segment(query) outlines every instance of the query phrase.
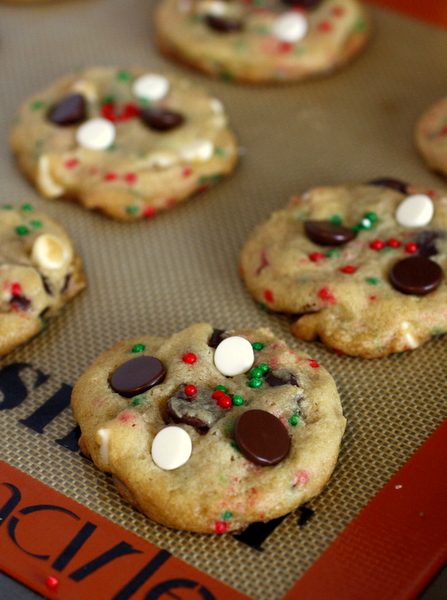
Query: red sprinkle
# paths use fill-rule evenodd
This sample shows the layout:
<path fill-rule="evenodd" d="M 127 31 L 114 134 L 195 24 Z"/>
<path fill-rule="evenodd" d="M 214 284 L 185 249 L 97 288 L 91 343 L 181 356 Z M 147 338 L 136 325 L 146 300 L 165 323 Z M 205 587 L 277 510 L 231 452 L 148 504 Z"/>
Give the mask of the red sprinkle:
<path fill-rule="evenodd" d="M 318 368 L 320 366 L 318 362 L 314 360 L 310 359 L 312 360 L 309 360 L 309 366 L 313 368 Z"/>
<path fill-rule="evenodd" d="M 343 16 L 345 14 L 345 10 L 343 6 L 334 6 L 331 11 L 332 15 L 336 16 L 337 17 Z"/>
<path fill-rule="evenodd" d="M 64 166 L 68 169 L 71 169 L 77 166 L 79 163 L 78 159 L 74 158 L 70 159 L 68 159 L 64 162 Z"/>
<path fill-rule="evenodd" d="M 136 182 L 137 176 L 135 173 L 130 172 L 130 173 L 125 174 L 123 178 L 126 183 L 132 184 Z"/>
<path fill-rule="evenodd" d="M 190 364 L 194 364 L 196 362 L 197 358 L 195 354 L 193 353 L 186 353 L 182 358 L 183 362 Z"/>
<path fill-rule="evenodd" d="M 152 217 L 155 215 L 156 211 L 154 207 L 152 206 L 146 206 L 143 211 L 143 216 L 146 217 Z"/>
<path fill-rule="evenodd" d="M 219 534 L 226 533 L 228 530 L 228 525 L 226 522 L 222 521 L 218 521 L 214 523 L 214 532 Z"/>
<path fill-rule="evenodd" d="M 318 26 L 318 30 L 321 32 L 328 32 L 332 30 L 333 29 L 332 24 L 328 21 L 321 21 Z"/>
<path fill-rule="evenodd" d="M 319 252 L 314 252 L 309 255 L 309 259 L 313 262 L 316 262 L 325 258 L 325 255 Z"/>
<path fill-rule="evenodd" d="M 106 103 L 102 106 L 101 110 L 102 116 L 106 119 L 110 120 L 112 122 L 116 122 L 118 119 L 116 113 L 115 115 L 114 107 L 113 103 Z"/>
<path fill-rule="evenodd" d="M 51 575 L 45 578 L 45 585 L 50 589 L 55 589 L 58 587 L 59 583 L 59 581 L 57 577 Z"/>
<path fill-rule="evenodd" d="M 377 239 L 377 240 L 372 241 L 370 244 L 370 248 L 374 250 L 381 250 L 385 245 L 383 241 Z"/>
<path fill-rule="evenodd" d="M 20 296 L 22 293 L 22 287 L 20 283 L 16 282 L 15 282 L 11 284 L 11 294 L 14 296 Z"/>
<path fill-rule="evenodd" d="M 397 239 L 393 238 L 387 241 L 387 246 L 394 248 L 396 248 L 400 246 L 400 242 Z"/>
<path fill-rule="evenodd" d="M 114 172 L 108 172 L 104 175 L 104 179 L 107 181 L 112 181 L 117 179 L 118 177 L 118 175 Z"/>
<path fill-rule="evenodd" d="M 290 42 L 280 42 L 279 47 L 279 52 L 284 53 L 286 53 L 291 52 L 294 46 L 294 44 Z"/>
<path fill-rule="evenodd" d="M 220 407 L 225 409 L 231 407 L 232 405 L 232 400 L 229 396 L 225 395 L 218 400 L 218 404 Z"/>
<path fill-rule="evenodd" d="M 317 293 L 318 297 L 322 300 L 323 300 L 327 301 L 331 303 L 335 303 L 337 301 L 336 300 L 332 292 L 326 287 L 322 287 Z"/>
<path fill-rule="evenodd" d="M 120 116 L 120 120 L 125 120 L 138 116 L 140 112 L 138 107 L 135 104 L 129 103 L 124 106 L 124 109 Z"/>
<path fill-rule="evenodd" d="M 346 265 L 346 266 L 339 269 L 340 271 L 345 273 L 350 274 L 354 273 L 356 271 L 356 267 L 355 267 L 351 265 Z"/>
<path fill-rule="evenodd" d="M 184 391 L 187 396 L 193 396 L 197 393 L 197 389 L 194 385 L 190 384 L 189 384 L 185 386 Z"/>
<path fill-rule="evenodd" d="M 405 246 L 405 250 L 406 252 L 411 254 L 417 252 L 418 248 L 417 244 L 413 242 L 410 243 L 409 243 Z"/>
<path fill-rule="evenodd" d="M 188 167 L 185 167 L 182 171 L 182 175 L 183 177 L 187 177 L 191 175 L 192 171 L 192 169 Z"/>
<path fill-rule="evenodd" d="M 222 390 L 215 390 L 212 395 L 211 397 L 216 400 L 218 400 L 226 395 L 224 391 Z"/>
<path fill-rule="evenodd" d="M 269 289 L 268 289 L 264 291 L 264 296 L 265 300 L 269 302 L 273 302 L 274 300 L 273 292 Z"/>
<path fill-rule="evenodd" d="M 372 301 L 377 299 L 377 296 L 373 295 L 371 295 L 370 297 L 369 295 L 369 300 L 370 300 Z"/>

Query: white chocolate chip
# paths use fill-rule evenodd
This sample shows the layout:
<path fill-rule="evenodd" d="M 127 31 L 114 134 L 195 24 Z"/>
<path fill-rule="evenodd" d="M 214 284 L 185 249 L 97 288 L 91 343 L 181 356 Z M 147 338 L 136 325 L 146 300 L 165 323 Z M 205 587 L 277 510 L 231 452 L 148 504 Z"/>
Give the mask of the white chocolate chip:
<path fill-rule="evenodd" d="M 433 203 L 429 196 L 422 194 L 415 194 L 407 197 L 400 203 L 394 216 L 399 224 L 410 227 L 418 227 L 427 225 L 433 217 L 434 209 Z"/>
<path fill-rule="evenodd" d="M 105 428 L 97 430 L 97 434 L 100 439 L 100 454 L 103 461 L 107 464 L 108 462 L 108 451 L 109 437 L 110 431 Z"/>
<path fill-rule="evenodd" d="M 252 346 L 248 340 L 240 336 L 232 336 L 223 340 L 216 348 L 214 358 L 214 364 L 221 374 L 228 376 L 233 376 L 247 372 L 252 367 L 254 360 L 254 352 Z"/>
<path fill-rule="evenodd" d="M 84 98 L 93 103 L 98 101 L 98 93 L 96 85 L 92 82 L 85 79 L 80 79 L 75 82 L 72 87 L 72 91 L 81 94 Z"/>
<path fill-rule="evenodd" d="M 279 40 L 284 42 L 293 43 L 298 41 L 304 38 L 308 30 L 308 22 L 305 16 L 299 12 L 287 11 L 276 18 L 276 19 L 273 25 L 273 35 Z"/>
<path fill-rule="evenodd" d="M 40 190 L 46 197 L 53 198 L 61 196 L 64 192 L 65 188 L 56 182 L 53 178 L 50 172 L 50 166 L 49 157 L 44 154 L 40 156 L 38 163 L 37 184 Z"/>
<path fill-rule="evenodd" d="M 156 101 L 162 99 L 169 92 L 170 84 L 167 78 L 158 74 L 149 73 L 137 78 L 132 85 L 132 92 L 135 97 L 151 101 Z"/>
<path fill-rule="evenodd" d="M 173 470 L 185 464 L 190 458 L 192 451 L 192 443 L 189 434 L 182 428 L 175 426 L 171 426 L 163 429 L 157 433 L 152 443 L 151 452 L 154 463 L 160 468 L 164 470 Z"/>
<path fill-rule="evenodd" d="M 213 155 L 214 151 L 214 147 L 213 143 L 209 140 L 203 139 L 198 139 L 186 145 L 179 149 L 179 152 L 182 158 L 188 161 L 206 161 L 210 159 Z"/>
<path fill-rule="evenodd" d="M 409 323 L 405 321 L 401 324 L 400 328 L 401 332 L 403 335 L 406 346 L 413 349 L 417 347 L 418 345 L 417 341 L 409 330 L 410 328 L 410 323 Z"/>
<path fill-rule="evenodd" d="M 221 101 L 216 98 L 211 98 L 210 100 L 210 104 L 212 109 L 215 114 L 220 115 L 224 113 L 224 107 Z"/>
<path fill-rule="evenodd" d="M 81 147 L 93 150 L 104 150 L 110 147 L 114 141 L 116 133 L 116 129 L 112 122 L 104 118 L 96 117 L 85 122 L 76 130 L 76 140 Z"/>
<path fill-rule="evenodd" d="M 223 16 L 227 11 L 227 7 L 224 1 L 218 0 L 202 0 L 197 4 L 196 13 L 199 14 L 211 15 L 219 17 Z"/>
<path fill-rule="evenodd" d="M 71 253 L 68 247 L 64 244 L 60 238 L 52 234 L 42 234 L 36 238 L 32 246 L 31 257 L 33 263 L 45 269 L 58 269 L 68 262 L 71 257 Z"/>
<path fill-rule="evenodd" d="M 146 167 L 153 168 L 168 168 L 172 166 L 178 162 L 178 156 L 176 153 L 166 150 L 168 151 L 161 151 L 150 153 L 142 162 Z"/>

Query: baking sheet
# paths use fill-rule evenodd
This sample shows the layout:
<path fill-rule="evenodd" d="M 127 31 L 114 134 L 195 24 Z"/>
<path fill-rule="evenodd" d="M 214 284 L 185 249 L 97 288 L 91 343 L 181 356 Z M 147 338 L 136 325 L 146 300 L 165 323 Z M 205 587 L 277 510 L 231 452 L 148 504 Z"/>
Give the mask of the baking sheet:
<path fill-rule="evenodd" d="M 447 32 L 396 14 L 370 6 L 375 28 L 373 38 L 362 54 L 342 71 L 316 81 L 280 86 L 237 85 L 211 79 L 166 61 L 154 48 L 151 18 L 155 3 L 144 0 L 74 0 L 33 6 L 0 5 L 0 71 L 1 75 L 0 148 L 0 202 L 19 204 L 31 203 L 66 224 L 84 260 L 89 285 L 37 338 L 1 360 L 0 383 L 4 403 L 6 374 L 26 363 L 18 372 L 27 392 L 21 403 L 9 410 L 0 404 L 1 458 L 47 484 L 257 600 L 278 600 L 446 417 L 446 337 L 437 339 L 412 352 L 371 361 L 339 356 L 318 345 L 299 342 L 289 334 L 287 318 L 262 312 L 245 291 L 237 270 L 238 254 L 249 231 L 271 211 L 284 205 L 290 195 L 313 186 L 370 180 L 383 175 L 444 189 L 446 181 L 428 172 L 415 150 L 411 133 L 417 117 L 427 106 L 447 93 Z M 307 352 L 330 371 L 337 382 L 348 423 L 339 463 L 329 485 L 309 506 L 315 513 L 305 526 L 298 526 L 299 510 L 282 521 L 264 541 L 260 552 L 230 536 L 204 536 L 172 531 L 153 523 L 123 502 L 108 478 L 82 457 L 56 443 L 75 427 L 68 408 L 54 418 L 38 433 L 23 423 L 37 408 L 74 382 L 95 357 L 121 339 L 147 333 L 166 336 L 199 321 L 208 321 L 218 328 L 268 326 L 291 345 Z M 18 103 L 53 80 L 81 66 L 141 64 L 149 70 L 170 70 L 203 85 L 224 102 L 241 147 L 241 161 L 235 173 L 207 192 L 154 219 L 131 224 L 118 223 L 66 201 L 43 200 L 18 171 L 7 145 L 8 131 Z M 50 377 L 36 387 L 40 372 Z"/>

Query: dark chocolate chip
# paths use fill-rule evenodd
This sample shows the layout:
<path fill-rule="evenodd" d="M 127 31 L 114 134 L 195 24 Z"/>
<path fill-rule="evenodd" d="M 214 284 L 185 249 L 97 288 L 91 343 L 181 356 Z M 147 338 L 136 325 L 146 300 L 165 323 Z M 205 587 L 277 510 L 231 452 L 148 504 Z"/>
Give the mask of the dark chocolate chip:
<path fill-rule="evenodd" d="M 123 396 L 130 397 L 141 393 L 162 382 L 166 374 L 165 368 L 159 359 L 151 356 L 142 356 L 130 360 L 124 363 L 117 368 L 112 375 L 110 380 L 110 384 L 113 390 Z"/>
<path fill-rule="evenodd" d="M 208 346 L 215 348 L 219 345 L 224 338 L 225 330 L 221 329 L 214 329 L 212 334 L 208 342 Z"/>
<path fill-rule="evenodd" d="M 391 188 L 404 194 L 407 194 L 408 184 L 397 179 L 391 178 L 378 178 L 368 182 L 369 185 L 373 185 L 387 187 Z"/>
<path fill-rule="evenodd" d="M 54 294 L 54 292 L 50 284 L 50 283 L 49 279 L 41 274 L 41 278 L 42 280 L 43 286 L 46 292 L 49 296 L 53 296 Z"/>
<path fill-rule="evenodd" d="M 304 223 L 305 232 L 309 239 L 318 244 L 323 245 L 340 245 L 348 242 L 355 237 L 354 231 L 348 228 L 330 221 L 306 220 Z"/>
<path fill-rule="evenodd" d="M 321 0 L 283 0 L 283 3 L 290 6 L 301 7 L 307 9 L 311 9 L 315 8 L 319 3 L 320 5 Z"/>
<path fill-rule="evenodd" d="M 433 231 L 420 231 L 416 237 L 415 241 L 418 247 L 418 255 L 420 256 L 429 257 L 438 254 L 435 242 L 437 238 L 441 237 L 441 233 Z"/>
<path fill-rule="evenodd" d="M 17 295 L 11 298 L 9 302 L 12 308 L 20 312 L 26 311 L 29 307 L 31 303 L 31 300 L 23 296 Z"/>
<path fill-rule="evenodd" d="M 298 520 L 298 526 L 302 527 L 302 526 L 306 525 L 309 520 L 314 516 L 315 512 L 314 510 L 303 505 L 299 508 L 300 514 Z"/>
<path fill-rule="evenodd" d="M 84 98 L 81 94 L 77 93 L 64 98 L 50 109 L 48 113 L 48 119 L 53 123 L 60 126 L 67 126 L 79 123 L 84 120 L 86 113 L 86 103 Z"/>
<path fill-rule="evenodd" d="M 268 537 L 280 524 L 288 515 L 285 515 L 266 522 L 256 522 L 249 525 L 242 533 L 233 535 L 235 539 L 259 551 L 263 551 L 262 544 Z"/>
<path fill-rule="evenodd" d="M 208 26 L 217 31 L 223 33 L 229 33 L 239 31 L 242 29 L 242 22 L 234 18 L 217 16 L 217 15 L 208 14 L 206 17 L 206 22 Z"/>
<path fill-rule="evenodd" d="M 277 417 L 267 411 L 255 409 L 246 411 L 236 419 L 234 432 L 236 444 L 245 457 L 254 463 L 263 466 L 269 466 L 277 464 L 287 456 L 290 448 L 290 439 L 286 428 Z"/>
<path fill-rule="evenodd" d="M 435 290 L 440 284 L 443 278 L 443 272 L 440 266 L 435 262 L 423 256 L 412 256 L 399 261 L 395 263 L 390 272 L 390 281 L 394 288 L 401 292 L 408 294 L 423 295 Z"/>
<path fill-rule="evenodd" d="M 177 423 L 184 423 L 193 427 L 201 434 L 207 433 L 211 426 L 223 416 L 226 411 L 220 407 L 215 400 L 211 397 L 213 392 L 210 388 L 197 388 L 197 392 L 192 396 L 187 396 L 184 392 L 184 386 L 181 386 L 173 396 L 168 399 L 166 407 L 167 413 L 172 420 Z"/>
<path fill-rule="evenodd" d="M 295 386 L 300 387 L 298 382 L 295 376 L 291 373 L 285 369 L 278 369 L 280 370 L 269 371 L 264 377 L 265 382 L 272 387 L 282 386 L 287 384 Z"/>
<path fill-rule="evenodd" d="M 157 131 L 167 131 L 175 128 L 181 125 L 184 121 L 183 114 L 160 107 L 149 107 L 140 109 L 140 116 L 143 122 L 149 127 Z"/>

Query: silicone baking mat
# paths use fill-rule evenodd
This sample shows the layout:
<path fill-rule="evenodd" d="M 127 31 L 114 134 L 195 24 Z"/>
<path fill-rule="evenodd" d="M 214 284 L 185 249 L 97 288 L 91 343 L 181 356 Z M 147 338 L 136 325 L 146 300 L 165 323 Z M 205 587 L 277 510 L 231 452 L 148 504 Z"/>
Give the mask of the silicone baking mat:
<path fill-rule="evenodd" d="M 415 150 L 411 131 L 420 112 L 447 92 L 447 32 L 409 17 L 370 6 L 375 32 L 366 50 L 342 71 L 314 81 L 280 86 L 237 85 L 211 79 L 168 62 L 155 51 L 151 23 L 154 4 L 145 0 L 72 0 L 60 3 L 31 6 L 0 5 L 0 65 L 2 98 L 0 116 L 0 202 L 19 204 L 31 203 L 66 224 L 84 260 L 89 285 L 36 339 L 2 359 L 0 374 L 0 421 L 1 459 L 180 559 L 257 600 L 279 600 L 446 417 L 446 376 L 447 338 L 437 338 L 413 352 L 370 361 L 339 356 L 317 344 L 300 343 L 289 334 L 287 318 L 263 312 L 248 296 L 237 273 L 238 254 L 247 235 L 269 212 L 285 204 L 290 195 L 313 186 L 365 181 L 385 175 L 435 187 L 445 187 L 445 181 L 428 172 Z M 75 450 L 75 424 L 67 407 L 71 386 L 95 357 L 121 339 L 147 333 L 166 336 L 200 320 L 218 327 L 268 326 L 292 346 L 307 352 L 330 371 L 337 382 L 348 423 L 339 462 L 329 485 L 316 500 L 265 530 L 239 539 L 231 535 L 205 536 L 173 531 L 154 524 L 122 501 L 108 478 Z M 79 66 L 139 64 L 151 71 L 171 70 L 201 84 L 224 102 L 240 144 L 241 160 L 236 172 L 213 188 L 169 212 L 139 223 L 118 223 L 66 201 L 42 200 L 18 171 L 7 147 L 8 132 L 17 105 L 31 94 Z"/>

